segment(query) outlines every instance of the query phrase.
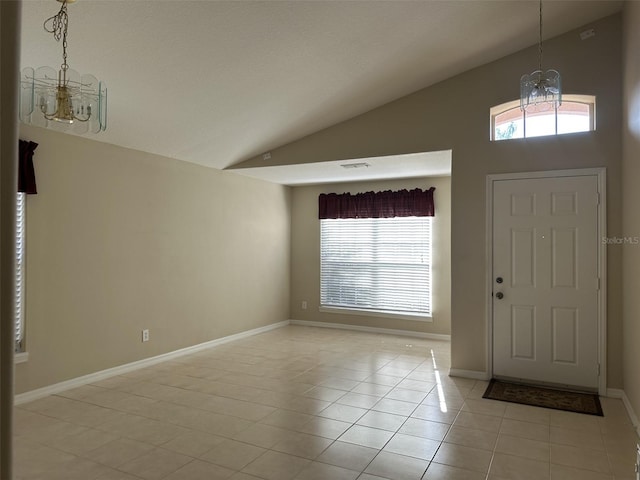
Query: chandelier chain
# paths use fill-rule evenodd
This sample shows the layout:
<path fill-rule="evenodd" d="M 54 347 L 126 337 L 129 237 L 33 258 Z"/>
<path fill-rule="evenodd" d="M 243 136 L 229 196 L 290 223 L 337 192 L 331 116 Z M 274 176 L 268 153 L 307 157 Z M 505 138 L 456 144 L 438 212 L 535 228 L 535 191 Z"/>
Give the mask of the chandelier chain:
<path fill-rule="evenodd" d="M 539 3 L 539 70 L 542 71 L 542 61 L 543 47 L 542 45 L 543 27 L 542 2 L 542 0 L 540 0 Z"/>
<path fill-rule="evenodd" d="M 59 42 L 62 37 L 63 53 L 63 63 L 61 67 L 63 71 L 68 70 L 67 57 L 67 43 L 68 23 L 67 0 L 63 0 L 62 5 L 59 12 L 46 20 L 43 25 L 45 31 L 53 34 L 54 38 Z"/>

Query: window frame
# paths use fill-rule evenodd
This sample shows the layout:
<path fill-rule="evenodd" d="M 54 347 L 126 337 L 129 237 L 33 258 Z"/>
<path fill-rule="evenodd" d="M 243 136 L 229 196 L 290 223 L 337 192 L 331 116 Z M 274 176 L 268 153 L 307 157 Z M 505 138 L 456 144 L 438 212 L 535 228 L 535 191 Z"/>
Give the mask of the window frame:
<path fill-rule="evenodd" d="M 427 222 L 426 229 L 427 238 L 426 249 L 427 250 L 425 264 L 427 271 L 426 275 L 428 286 L 428 291 L 424 293 L 428 296 L 428 312 L 420 311 L 413 312 L 409 311 L 374 308 L 370 308 L 354 305 L 341 305 L 323 304 L 323 288 L 325 283 L 323 280 L 323 232 L 322 223 L 320 225 L 320 296 L 320 305 L 318 311 L 323 312 L 375 317 L 400 319 L 429 322 L 433 322 L 433 259 L 434 229 L 433 217 L 394 217 L 403 219 L 412 218 L 424 220 Z M 390 220 L 387 218 L 371 219 L 360 219 L 363 220 Z M 337 219 L 321 219 L 320 222 L 328 220 L 333 222 Z M 378 233 L 374 233 L 373 238 L 377 237 Z M 351 220 L 361 220 L 359 219 L 348 219 Z"/>
<path fill-rule="evenodd" d="M 520 100 L 516 100 L 504 103 L 490 108 L 490 141 L 519 140 L 530 138 L 538 138 L 548 136 L 552 136 L 565 135 L 575 133 L 584 133 L 596 130 L 596 95 L 572 94 L 566 94 L 562 96 L 563 103 L 577 103 L 589 105 L 589 130 L 578 132 L 558 133 L 558 119 L 557 108 L 555 111 L 555 133 L 548 135 L 540 135 L 533 137 L 526 136 L 526 112 L 523 112 L 523 136 L 511 139 L 496 139 L 496 117 L 511 110 L 520 109 Z"/>
<path fill-rule="evenodd" d="M 26 283 L 25 279 L 26 269 L 26 193 L 22 192 L 17 192 L 16 201 L 16 234 L 15 238 L 16 242 L 15 257 L 15 289 L 14 293 L 15 311 L 15 335 L 16 339 L 15 350 L 15 359 L 17 364 L 27 360 L 25 336 L 25 289 Z"/>

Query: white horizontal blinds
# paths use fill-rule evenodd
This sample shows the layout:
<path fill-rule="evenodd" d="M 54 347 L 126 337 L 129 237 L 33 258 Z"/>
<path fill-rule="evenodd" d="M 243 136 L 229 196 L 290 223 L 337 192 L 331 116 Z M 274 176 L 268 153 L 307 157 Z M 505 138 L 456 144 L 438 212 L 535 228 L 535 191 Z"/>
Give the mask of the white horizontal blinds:
<path fill-rule="evenodd" d="M 389 218 L 321 219 L 321 306 L 364 309 L 375 311 L 431 316 L 431 217 L 397 217 Z"/>
<path fill-rule="evenodd" d="M 24 329 L 24 277 L 25 235 L 25 209 L 26 197 L 25 193 L 17 192 L 16 211 L 16 279 L 15 302 L 15 329 L 16 349 L 17 353 L 23 351 Z"/>

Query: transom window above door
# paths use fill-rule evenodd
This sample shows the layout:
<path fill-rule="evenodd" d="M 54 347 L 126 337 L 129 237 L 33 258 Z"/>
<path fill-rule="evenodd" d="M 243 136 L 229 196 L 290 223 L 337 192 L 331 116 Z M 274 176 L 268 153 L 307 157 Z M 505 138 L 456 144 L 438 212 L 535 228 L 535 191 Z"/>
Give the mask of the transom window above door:
<path fill-rule="evenodd" d="M 519 100 L 506 103 L 490 108 L 491 127 L 490 132 L 490 140 L 496 141 L 554 135 L 558 135 L 591 131 L 595 130 L 595 96 L 587 95 L 564 95 L 560 108 L 534 112 L 522 111 Z"/>

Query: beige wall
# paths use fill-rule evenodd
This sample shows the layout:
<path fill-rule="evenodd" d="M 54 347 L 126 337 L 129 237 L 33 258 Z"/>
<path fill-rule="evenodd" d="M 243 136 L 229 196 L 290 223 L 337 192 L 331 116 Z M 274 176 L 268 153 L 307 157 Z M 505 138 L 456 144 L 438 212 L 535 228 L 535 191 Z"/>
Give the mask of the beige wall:
<path fill-rule="evenodd" d="M 30 361 L 17 366 L 16 385 L 19 393 L 75 377 L 288 319 L 289 305 L 290 189 L 230 173 L 37 128 L 23 127 L 20 138 L 38 142 L 35 159 L 39 195 L 27 197 L 27 259 L 26 344 Z M 141 344 L 141 329 L 150 328 L 150 342 Z"/>
<path fill-rule="evenodd" d="M 625 6 L 624 45 L 624 106 L 622 178 L 623 200 L 623 236 L 640 238 L 640 190 L 637 185 L 640 180 L 640 8 L 639 2 L 627 2 Z M 640 298 L 640 244 L 628 244 L 620 247 L 623 253 L 623 284 L 624 369 L 624 389 L 636 414 L 640 414 Z"/>
<path fill-rule="evenodd" d="M 426 333 L 450 334 L 451 281 L 450 220 L 450 177 L 433 177 L 413 179 L 297 187 L 293 188 L 292 199 L 291 300 L 291 318 L 296 320 L 315 321 L 414 331 Z M 392 190 L 422 188 L 426 189 L 436 187 L 434 194 L 436 214 L 433 220 L 433 259 L 432 271 L 434 288 L 433 293 L 433 321 L 430 322 L 319 312 L 320 296 L 320 223 L 318 219 L 318 197 L 320 193 L 356 193 L 370 191 Z M 308 301 L 308 307 L 305 311 L 301 307 L 302 301 Z"/>
<path fill-rule="evenodd" d="M 597 95 L 597 132 L 501 142 L 489 142 L 489 107 L 519 98 L 519 77 L 537 66 L 537 48 L 533 47 L 439 83 L 364 114 L 272 151 L 270 162 L 254 157 L 238 167 L 277 164 L 290 164 L 453 149 L 452 190 L 452 367 L 461 370 L 487 371 L 487 331 L 485 283 L 485 182 L 487 174 L 606 166 L 608 178 L 608 233 L 613 236 L 621 234 L 620 166 L 621 162 L 621 15 L 615 15 L 585 26 L 596 30 L 596 36 L 582 42 L 579 29 L 545 42 L 545 65 L 556 68 L 562 73 L 564 92 Z M 621 250 L 613 246 L 608 249 L 608 379 L 610 387 L 622 387 Z"/>

